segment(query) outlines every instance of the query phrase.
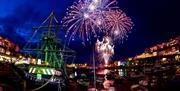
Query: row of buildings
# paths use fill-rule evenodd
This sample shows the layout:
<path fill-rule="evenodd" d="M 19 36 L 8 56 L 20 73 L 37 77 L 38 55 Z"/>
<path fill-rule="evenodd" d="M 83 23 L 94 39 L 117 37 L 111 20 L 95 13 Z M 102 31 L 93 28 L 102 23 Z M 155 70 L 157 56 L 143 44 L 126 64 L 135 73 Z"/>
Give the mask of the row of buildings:
<path fill-rule="evenodd" d="M 169 41 L 161 43 L 145 49 L 143 53 L 140 54 L 133 57 L 131 57 L 124 59 L 116 61 L 115 60 L 113 64 L 109 64 L 107 67 L 107 68 L 110 67 L 108 68 L 115 67 L 126 67 L 133 66 L 146 65 L 163 64 L 169 64 L 173 63 L 180 62 L 180 36 L 176 36 L 178 37 L 169 40 Z M 92 65 L 88 64 L 68 64 L 67 67 L 72 68 L 92 68 Z"/>
<path fill-rule="evenodd" d="M 114 64 L 110 64 L 110 65 L 106 67 L 110 67 L 127 66 L 139 65 L 150 64 L 158 63 L 163 64 L 179 62 L 180 60 L 180 36 L 177 37 L 169 40 L 169 41 L 158 44 L 149 48 L 146 48 L 144 52 L 140 54 L 133 57 L 130 57 L 123 60 L 119 60 L 114 62 Z M 23 57 L 19 52 L 19 46 L 15 44 L 9 40 L 5 38 L 1 37 L 0 38 L 0 55 L 1 53 L 0 61 L 4 60 L 1 58 L 3 57 L 7 59 L 9 59 L 8 58 L 12 60 L 13 58 L 14 57 L 22 59 L 22 61 L 18 61 L 21 63 L 23 62 Z M 67 64 L 67 67 L 71 68 L 72 67 L 87 68 L 91 68 L 91 65 L 89 64 Z M 32 63 L 30 64 L 36 64 L 35 60 L 29 57 L 24 60 L 25 61 L 30 60 L 28 61 Z"/>
<path fill-rule="evenodd" d="M 11 62 L 12 60 L 15 61 L 17 56 L 19 55 L 20 48 L 19 47 L 19 46 L 8 39 L 6 38 L 4 38 L 0 36 L 0 61 L 6 61 Z"/>
<path fill-rule="evenodd" d="M 11 65 L 7 64 L 10 63 L 13 61 L 15 62 L 16 61 L 16 57 L 19 52 L 19 46 L 16 44 L 12 42 L 6 38 L 4 38 L 0 36 L 0 76 L 6 76 L 10 74 L 14 74 L 13 73 Z"/>
<path fill-rule="evenodd" d="M 180 62 L 180 36 L 177 37 L 169 40 L 169 41 L 158 44 L 149 48 L 146 48 L 144 52 L 140 54 L 133 57 L 128 57 L 130 58 L 125 59 L 125 61 L 115 61 L 115 66 L 125 65 L 129 66 L 138 65 L 150 64 L 149 65 L 157 63 L 162 64 L 168 64 L 173 63 Z"/>
<path fill-rule="evenodd" d="M 19 51 L 19 46 L 16 44 L 12 42 L 6 38 L 4 38 L 0 36 L 0 53 L 3 54 L 12 55 L 16 55 Z"/>

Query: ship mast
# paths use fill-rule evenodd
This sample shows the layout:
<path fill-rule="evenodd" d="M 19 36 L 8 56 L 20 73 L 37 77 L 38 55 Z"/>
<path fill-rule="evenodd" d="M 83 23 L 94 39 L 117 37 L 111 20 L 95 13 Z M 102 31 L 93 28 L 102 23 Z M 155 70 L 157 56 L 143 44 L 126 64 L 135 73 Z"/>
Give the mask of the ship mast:
<path fill-rule="evenodd" d="M 45 64 L 49 66 L 57 69 L 62 68 L 64 69 L 65 65 L 64 67 L 63 57 L 69 57 L 73 55 L 71 54 L 75 52 L 69 49 L 67 51 L 67 48 L 63 48 L 62 44 L 61 44 L 59 39 L 57 39 L 57 35 L 59 28 L 59 23 L 56 18 L 53 11 L 51 13 L 47 19 L 38 27 L 33 27 L 34 31 L 35 29 L 33 36 L 31 38 L 24 47 L 23 50 L 25 52 L 30 52 L 30 53 L 35 55 L 36 54 L 37 59 L 41 59 Z M 36 37 L 39 36 L 40 34 L 40 37 Z"/>
<path fill-rule="evenodd" d="M 52 25 L 53 18 L 55 18 L 54 15 L 53 11 L 50 15 L 49 20 L 50 18 L 48 27 L 48 31 L 47 33 L 45 32 L 42 36 L 43 43 L 44 47 L 43 45 L 42 48 L 44 52 L 44 60 L 45 62 L 50 64 L 52 67 L 57 68 L 61 68 L 62 66 L 62 59 L 61 57 L 63 56 L 57 56 L 57 49 L 58 51 L 57 46 L 57 42 L 55 33 L 51 31 L 52 28 L 56 28 L 56 25 Z M 62 55 L 61 53 L 60 55 Z"/>

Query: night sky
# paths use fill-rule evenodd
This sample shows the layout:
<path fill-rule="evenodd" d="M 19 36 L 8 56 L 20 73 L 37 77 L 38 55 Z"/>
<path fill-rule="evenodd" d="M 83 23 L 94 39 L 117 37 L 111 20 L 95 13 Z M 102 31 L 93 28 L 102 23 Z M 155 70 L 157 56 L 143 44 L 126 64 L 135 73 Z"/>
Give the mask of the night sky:
<path fill-rule="evenodd" d="M 114 59 L 127 58 L 125 57 L 134 56 L 143 52 L 145 48 L 147 48 L 159 43 L 168 41 L 170 39 L 180 35 L 180 22 L 179 24 L 180 18 L 180 5 L 177 0 L 118 0 L 118 4 L 121 9 L 131 18 L 135 25 L 131 31 L 128 38 L 122 43 L 115 43 L 115 54 Z M 0 0 L 0 35 L 7 38 L 20 45 L 21 49 L 30 37 L 32 33 L 32 26 L 39 26 L 49 15 L 52 10 L 54 11 L 59 22 L 66 14 L 67 9 L 75 0 Z M 92 53 L 92 48 L 93 44 L 86 44 L 86 46 L 82 45 L 80 40 L 75 40 L 70 43 L 69 47 L 77 52 L 77 56 L 75 62 L 87 62 L 91 59 Z M 61 28 L 61 36 L 66 32 Z"/>

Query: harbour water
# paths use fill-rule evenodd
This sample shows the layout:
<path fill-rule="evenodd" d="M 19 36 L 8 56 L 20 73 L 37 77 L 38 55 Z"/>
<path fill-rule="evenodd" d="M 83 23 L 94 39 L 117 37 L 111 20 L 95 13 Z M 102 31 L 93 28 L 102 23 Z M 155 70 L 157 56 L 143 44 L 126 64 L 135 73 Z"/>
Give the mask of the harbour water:
<path fill-rule="evenodd" d="M 140 91 L 147 91 L 145 90 L 152 91 L 180 91 L 180 70 L 177 70 L 180 68 L 179 64 L 172 64 L 170 65 L 162 65 L 158 67 L 153 67 L 149 66 L 144 67 L 140 66 L 135 67 L 121 68 L 115 69 L 117 68 L 105 69 L 96 69 L 96 88 L 98 91 L 137 91 L 137 89 L 133 90 L 133 88 L 139 87 L 138 89 L 145 89 Z M 67 86 L 63 87 L 56 84 L 49 84 L 38 90 L 36 91 L 89 91 L 87 90 L 94 87 L 93 81 L 94 83 L 93 70 L 91 69 L 68 69 L 70 73 L 74 74 L 74 77 L 70 77 Z M 12 75 L 12 76 L 7 77 L 5 76 L 0 78 L 0 87 L 4 89 L 7 89 L 7 91 L 28 91 L 41 86 L 41 84 L 36 83 L 35 81 L 33 86 L 33 82 L 28 83 L 28 81 L 25 82 L 27 82 L 25 90 L 22 90 L 23 84 L 20 78 L 16 77 Z M 84 84 L 79 83 L 77 82 L 81 80 L 79 79 L 87 79 L 83 81 L 85 82 L 84 83 L 88 82 L 90 83 Z M 106 82 L 110 84 L 110 85 L 105 84 Z M 107 74 L 109 75 L 104 75 Z M 19 88 L 14 88 L 17 87 Z"/>
<path fill-rule="evenodd" d="M 96 89 L 99 91 L 138 91 L 137 89 L 141 89 L 140 91 L 172 91 L 170 90 L 176 91 L 180 91 L 176 89 L 180 89 L 178 86 L 180 86 L 180 80 L 178 75 L 177 77 L 176 71 L 179 66 L 175 65 L 165 65 L 167 66 L 162 66 L 155 68 L 152 69 L 150 66 L 145 68 L 139 66 L 132 68 L 121 68 L 117 69 L 113 68 L 109 69 L 100 69 L 96 70 Z M 75 75 L 76 74 L 75 78 L 70 80 L 69 88 L 68 91 L 88 91 L 88 88 L 93 88 L 94 86 L 93 81 L 94 83 L 93 76 L 93 72 L 92 70 L 84 69 L 74 69 L 73 71 Z M 90 83 L 88 86 L 84 86 L 80 84 L 78 84 L 76 80 L 81 79 L 81 74 L 86 74 L 86 76 Z M 112 81 L 113 81 L 113 84 L 110 84 L 110 85 L 107 89 L 104 84 L 107 81 L 105 80 Z M 108 76 L 104 74 L 109 74 Z M 136 87 L 137 87 L 135 90 L 133 89 Z M 109 90 L 109 89 L 113 89 L 114 90 Z"/>

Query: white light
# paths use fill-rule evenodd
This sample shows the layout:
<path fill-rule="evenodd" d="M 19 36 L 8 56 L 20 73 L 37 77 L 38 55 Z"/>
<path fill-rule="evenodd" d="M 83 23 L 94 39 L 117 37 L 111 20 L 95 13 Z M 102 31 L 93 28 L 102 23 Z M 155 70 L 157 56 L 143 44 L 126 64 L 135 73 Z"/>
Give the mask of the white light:
<path fill-rule="evenodd" d="M 89 18 L 89 15 L 86 13 L 84 13 L 84 18 Z"/>
<path fill-rule="evenodd" d="M 33 68 L 30 68 L 29 73 L 31 73 Z"/>
<path fill-rule="evenodd" d="M 104 70 L 104 74 L 110 73 L 109 72 L 109 71 L 110 70 L 106 69 Z"/>
<path fill-rule="evenodd" d="M 106 38 L 107 44 L 111 43 L 110 42 L 109 38 Z"/>
<path fill-rule="evenodd" d="M 77 76 L 77 72 L 75 70 L 75 76 Z"/>
<path fill-rule="evenodd" d="M 38 59 L 38 60 L 37 64 L 40 65 L 41 65 L 41 59 Z"/>
<path fill-rule="evenodd" d="M 43 70 L 42 68 L 43 74 L 47 74 L 44 68 Z"/>
<path fill-rule="evenodd" d="M 37 79 L 41 80 L 42 76 L 41 74 L 37 74 Z"/>
<path fill-rule="evenodd" d="M 162 58 L 163 61 L 166 61 L 166 58 Z"/>
<path fill-rule="evenodd" d="M 46 70 L 49 76 L 50 75 L 51 75 L 50 71 L 51 70 L 47 69 Z"/>
<path fill-rule="evenodd" d="M 101 21 L 99 20 L 97 20 L 97 24 L 100 25 L 101 25 Z"/>
<path fill-rule="evenodd" d="M 51 69 L 52 76 L 53 75 L 55 74 L 55 70 L 53 69 Z"/>
<path fill-rule="evenodd" d="M 22 62 L 24 64 L 29 64 L 29 61 L 25 59 L 23 59 Z"/>
<path fill-rule="evenodd" d="M 93 0 L 94 3 L 98 3 L 98 0 Z"/>
<path fill-rule="evenodd" d="M 115 30 L 114 33 L 116 36 L 119 35 L 119 31 L 117 30 Z"/>
<path fill-rule="evenodd" d="M 92 5 L 88 5 L 90 6 L 88 7 L 90 11 L 94 11 L 96 7 L 95 6 L 91 4 Z"/>
<path fill-rule="evenodd" d="M 120 60 L 119 62 L 118 60 L 118 66 L 122 65 L 121 64 Z"/>
<path fill-rule="evenodd" d="M 36 69 L 35 67 L 32 72 L 33 73 L 35 73 Z"/>
<path fill-rule="evenodd" d="M 104 53 L 103 56 L 106 66 L 107 65 L 109 60 L 109 55 L 106 53 Z"/>

